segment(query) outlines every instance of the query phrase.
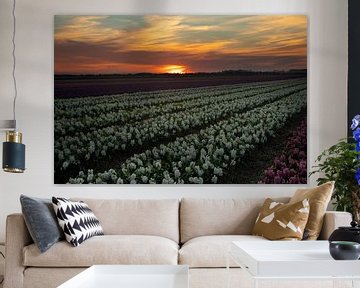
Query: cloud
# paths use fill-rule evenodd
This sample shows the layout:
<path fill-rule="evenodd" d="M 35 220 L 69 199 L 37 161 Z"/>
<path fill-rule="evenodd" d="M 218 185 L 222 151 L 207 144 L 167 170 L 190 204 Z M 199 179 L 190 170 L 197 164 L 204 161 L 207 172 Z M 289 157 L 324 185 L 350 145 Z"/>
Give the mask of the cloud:
<path fill-rule="evenodd" d="M 101 73 L 110 73 L 157 72 L 156 65 L 186 65 L 191 71 L 215 71 L 233 69 L 252 69 L 256 70 L 306 68 L 307 40 L 307 17 L 299 15 L 256 16 L 171 16 L 147 15 L 149 16 L 55 16 L 55 73 Z"/>
<path fill-rule="evenodd" d="M 92 43 L 99 43 L 113 41 L 122 37 L 125 32 L 120 30 L 105 26 L 100 28 L 101 21 L 109 17 L 107 16 L 56 16 L 55 21 L 57 25 L 55 31 L 55 43 L 60 42 L 74 41 Z M 62 22 L 62 17 L 68 17 L 67 20 L 63 26 L 59 26 Z"/>
<path fill-rule="evenodd" d="M 306 67 L 306 59 L 301 56 L 286 55 L 275 57 L 271 55 L 265 56 L 257 55 L 225 54 L 212 52 L 201 54 L 189 54 L 181 51 L 177 52 L 171 51 L 167 52 L 151 51 L 133 51 L 125 50 L 121 52 L 114 51 L 112 46 L 105 47 L 104 45 L 82 43 L 74 41 L 65 45 L 57 44 L 55 51 L 55 69 L 56 73 L 127 73 L 150 72 L 158 72 L 162 71 L 159 67 L 167 65 L 182 65 L 186 67 L 188 71 L 208 72 L 215 71 L 244 69 L 259 70 L 273 70 L 274 67 L 279 70 L 295 69 L 301 67 Z M 65 57 L 71 54 L 71 57 Z"/>

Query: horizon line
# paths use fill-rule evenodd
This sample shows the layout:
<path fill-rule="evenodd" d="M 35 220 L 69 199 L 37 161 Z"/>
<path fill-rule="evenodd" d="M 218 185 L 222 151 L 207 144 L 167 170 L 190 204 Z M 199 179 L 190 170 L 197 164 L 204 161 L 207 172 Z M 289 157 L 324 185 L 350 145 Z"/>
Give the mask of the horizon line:
<path fill-rule="evenodd" d="M 172 75 L 186 75 L 207 74 L 216 74 L 237 73 L 245 73 L 243 72 L 252 73 L 288 73 L 294 71 L 300 72 L 301 71 L 306 71 L 309 69 L 305 68 L 298 68 L 300 69 L 278 70 L 241 70 L 243 69 L 237 70 L 226 70 L 210 72 L 204 72 L 172 73 L 157 73 L 147 72 L 125 73 L 121 73 L 117 72 L 109 73 L 74 73 L 66 72 L 54 73 L 54 76 L 85 76 L 89 75 L 93 76 L 108 75 L 121 75 L 125 76 L 138 75 Z"/>

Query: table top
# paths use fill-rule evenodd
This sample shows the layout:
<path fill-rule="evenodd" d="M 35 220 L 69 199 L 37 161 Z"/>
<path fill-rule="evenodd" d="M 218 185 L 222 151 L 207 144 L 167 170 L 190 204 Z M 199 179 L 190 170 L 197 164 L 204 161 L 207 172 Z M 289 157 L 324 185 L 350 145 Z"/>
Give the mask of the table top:
<path fill-rule="evenodd" d="M 344 277 L 360 277 L 360 260 L 334 260 L 329 253 L 329 245 L 328 241 L 263 241 L 259 242 L 249 241 L 236 241 L 232 243 L 230 252 L 235 261 L 241 266 L 246 267 L 253 276 L 262 277 Z"/>
<path fill-rule="evenodd" d="M 94 265 L 74 277 L 58 287 L 59 288 L 96 288 L 100 287 L 113 288 L 117 287 L 128 288 L 188 288 L 189 283 L 188 274 L 188 266 L 182 265 Z"/>

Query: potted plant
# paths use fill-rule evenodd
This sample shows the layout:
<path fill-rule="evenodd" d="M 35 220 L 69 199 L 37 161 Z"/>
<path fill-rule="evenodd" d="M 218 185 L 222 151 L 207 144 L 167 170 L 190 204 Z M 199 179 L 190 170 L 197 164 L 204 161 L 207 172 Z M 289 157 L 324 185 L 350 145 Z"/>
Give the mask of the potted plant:
<path fill-rule="evenodd" d="M 316 159 L 317 165 L 313 166 L 314 170 L 310 174 L 320 173 L 321 176 L 316 180 L 319 185 L 329 181 L 335 181 L 335 188 L 332 197 L 334 201 L 335 209 L 339 211 L 347 211 L 352 213 L 353 219 L 359 223 L 360 217 L 360 136 L 360 115 L 356 115 L 352 121 L 351 129 L 353 130 L 353 137 L 355 141 L 346 141 L 349 139 L 343 139 L 338 143 L 323 151 Z"/>

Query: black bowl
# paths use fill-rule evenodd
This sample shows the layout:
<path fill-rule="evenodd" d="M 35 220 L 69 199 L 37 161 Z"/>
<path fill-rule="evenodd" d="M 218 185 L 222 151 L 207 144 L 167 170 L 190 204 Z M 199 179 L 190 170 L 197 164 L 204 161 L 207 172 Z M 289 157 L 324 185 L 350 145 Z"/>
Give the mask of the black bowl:
<path fill-rule="evenodd" d="M 329 247 L 330 253 L 332 257 L 336 260 L 358 260 L 360 256 L 360 244 L 356 242 L 340 241 L 331 241 Z"/>

